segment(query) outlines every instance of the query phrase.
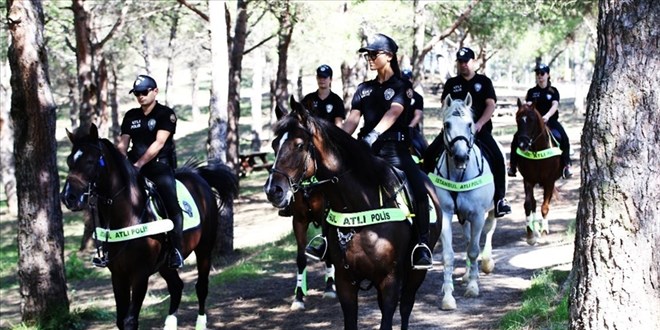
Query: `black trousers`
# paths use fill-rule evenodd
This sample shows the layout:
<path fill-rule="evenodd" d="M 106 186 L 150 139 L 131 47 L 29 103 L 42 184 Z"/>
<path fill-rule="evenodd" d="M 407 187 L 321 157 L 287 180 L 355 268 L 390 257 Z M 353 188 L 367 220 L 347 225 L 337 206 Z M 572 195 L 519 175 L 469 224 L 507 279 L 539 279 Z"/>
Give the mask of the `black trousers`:
<path fill-rule="evenodd" d="M 506 193 L 506 185 L 504 157 L 497 143 L 490 132 L 481 131 L 475 135 L 475 140 L 489 163 L 491 170 L 493 173 L 495 189 L 494 198 L 495 203 L 504 197 Z M 428 173 L 433 171 L 439 157 L 445 150 L 443 139 L 444 133 L 441 131 L 440 133 L 429 146 L 424 156 L 423 167 L 424 171 Z"/>
<path fill-rule="evenodd" d="M 566 132 L 562 125 L 557 121 L 550 121 L 546 124 L 551 130 L 551 131 L 556 131 L 559 135 L 559 141 L 561 152 L 562 150 L 561 159 L 562 167 L 564 166 L 571 165 L 570 154 L 570 141 Z M 518 144 L 518 136 L 517 131 L 513 137 L 511 145 L 511 149 L 509 158 L 510 160 L 510 165 L 513 169 L 517 164 L 518 156 L 516 151 Z M 553 132 L 553 136 L 555 133 Z"/>
<path fill-rule="evenodd" d="M 174 170 L 167 161 L 162 160 L 158 161 L 154 159 L 141 168 L 140 173 L 150 180 L 153 181 L 166 209 L 167 215 L 174 224 L 174 228 L 170 233 L 170 238 L 174 247 L 181 252 L 183 224 L 182 211 L 179 204 L 176 192 L 176 183 L 174 174 Z"/>
<path fill-rule="evenodd" d="M 419 167 L 412 159 L 409 148 L 409 144 L 403 141 L 384 141 L 386 142 L 377 141 L 373 146 L 376 154 L 400 170 L 404 172 L 410 184 L 412 191 L 414 202 L 413 208 L 415 215 L 414 223 L 417 230 L 417 234 L 419 239 L 427 243 L 429 230 L 429 203 L 427 195 L 427 183 L 432 184 L 426 175 L 421 171 Z"/>

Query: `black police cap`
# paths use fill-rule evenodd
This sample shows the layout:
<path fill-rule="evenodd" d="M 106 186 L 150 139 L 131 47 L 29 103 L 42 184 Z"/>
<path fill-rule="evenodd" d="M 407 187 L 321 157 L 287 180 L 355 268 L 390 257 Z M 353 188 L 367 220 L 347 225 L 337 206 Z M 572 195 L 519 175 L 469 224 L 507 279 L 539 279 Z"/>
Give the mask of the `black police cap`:
<path fill-rule="evenodd" d="M 374 35 L 371 41 L 367 46 L 363 47 L 358 50 L 359 52 L 378 51 L 382 51 L 394 54 L 399 50 L 397 45 L 393 39 L 383 34 L 379 34 Z"/>
<path fill-rule="evenodd" d="M 147 75 L 138 75 L 138 76 L 134 82 L 133 87 L 130 91 L 129 93 L 146 91 L 150 89 L 154 89 L 158 87 L 155 80 L 151 77 Z"/>
<path fill-rule="evenodd" d="M 324 64 L 320 66 L 319 66 L 316 71 L 316 75 L 319 77 L 326 78 L 331 77 L 333 76 L 333 72 L 330 66 Z"/>
<path fill-rule="evenodd" d="M 550 67 L 545 64 L 541 63 L 535 67 L 534 72 L 538 73 L 540 72 L 544 72 L 549 74 L 550 72 Z"/>

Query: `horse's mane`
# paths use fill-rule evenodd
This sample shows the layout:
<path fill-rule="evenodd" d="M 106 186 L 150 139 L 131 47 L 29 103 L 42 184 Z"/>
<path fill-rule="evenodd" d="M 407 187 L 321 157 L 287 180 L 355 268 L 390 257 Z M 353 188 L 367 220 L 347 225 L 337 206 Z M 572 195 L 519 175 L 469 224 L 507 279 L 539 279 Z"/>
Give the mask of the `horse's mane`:
<path fill-rule="evenodd" d="M 312 116 L 307 116 L 306 126 L 313 130 L 308 129 L 303 126 L 295 115 L 287 115 L 277 122 L 274 128 L 276 137 L 280 135 L 285 131 L 289 131 L 295 128 L 305 131 L 311 140 L 313 134 L 312 130 L 318 134 L 320 138 L 324 143 L 326 148 L 339 157 L 342 162 L 359 178 L 365 180 L 366 184 L 373 185 L 388 185 L 388 188 L 393 188 L 396 181 L 394 178 L 391 165 L 382 159 L 374 155 L 366 144 L 353 138 L 353 137 L 332 123 L 325 120 Z"/>
<path fill-rule="evenodd" d="M 451 104 L 443 109 L 442 116 L 443 122 L 447 121 L 452 117 L 456 116 L 461 118 L 467 122 L 473 122 L 473 112 L 472 108 L 467 106 L 463 100 L 459 99 L 451 100 Z"/>
<path fill-rule="evenodd" d="M 102 138 L 98 141 L 105 146 L 105 149 L 109 152 L 105 156 L 111 159 L 105 161 L 111 161 L 118 166 L 120 170 L 119 172 L 122 177 L 122 181 L 128 182 L 130 186 L 137 186 L 142 183 L 142 180 L 138 180 L 139 174 L 137 170 L 116 147 L 112 142 L 104 138 Z"/>

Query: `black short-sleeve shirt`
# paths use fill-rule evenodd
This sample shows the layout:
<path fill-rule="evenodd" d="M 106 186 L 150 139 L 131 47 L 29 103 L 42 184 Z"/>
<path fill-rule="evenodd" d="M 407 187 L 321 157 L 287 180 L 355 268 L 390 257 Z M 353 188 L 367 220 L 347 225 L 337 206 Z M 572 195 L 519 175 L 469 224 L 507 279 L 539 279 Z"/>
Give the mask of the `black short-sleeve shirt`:
<path fill-rule="evenodd" d="M 491 98 L 495 101 L 497 100 L 494 88 L 491 80 L 484 75 L 476 74 L 471 80 L 467 80 L 461 75 L 448 79 L 444 86 L 442 96 L 443 101 L 447 95 L 451 95 L 452 99 L 459 99 L 464 100 L 468 92 L 472 95 L 472 108 L 474 112 L 473 122 L 477 122 L 483 114 L 486 107 L 486 99 Z M 482 128 L 482 131 L 492 132 L 492 121 L 488 120 Z"/>
<path fill-rule="evenodd" d="M 324 119 L 334 124 L 336 116 L 345 119 L 346 113 L 343 100 L 336 94 L 332 91 L 325 99 L 321 99 L 316 91 L 308 94 L 303 98 L 302 103 L 314 116 Z"/>
<path fill-rule="evenodd" d="M 539 111 L 541 115 L 546 115 L 552 106 L 552 102 L 555 101 L 559 102 L 560 98 L 559 92 L 556 88 L 549 86 L 542 88 L 537 85 L 527 91 L 525 101 L 535 103 L 535 108 Z M 551 116 L 548 121 L 558 121 L 559 115 L 559 109 Z"/>
<path fill-rule="evenodd" d="M 165 130 L 171 133 L 165 144 L 158 153 L 157 157 L 166 157 L 170 160 L 174 152 L 173 136 L 176 130 L 177 117 L 172 109 L 163 105 L 156 103 L 155 107 L 149 114 L 145 116 L 141 108 L 133 108 L 126 113 L 121 124 L 121 135 L 126 134 L 130 136 L 132 144 L 130 153 L 131 158 L 136 157 L 133 161 L 139 159 L 156 139 L 157 131 L 161 130 Z"/>
<path fill-rule="evenodd" d="M 382 84 L 376 79 L 361 83 L 357 88 L 352 100 L 352 109 L 360 110 L 364 118 L 364 124 L 357 137 L 364 136 L 374 129 L 383 117 L 386 112 L 391 108 L 392 103 L 400 103 L 404 108 L 404 110 L 392 126 L 386 132 L 397 132 L 406 133 L 408 129 L 408 125 L 412 117 L 412 111 L 411 102 L 413 95 L 412 83 L 397 76 L 393 76 Z"/>

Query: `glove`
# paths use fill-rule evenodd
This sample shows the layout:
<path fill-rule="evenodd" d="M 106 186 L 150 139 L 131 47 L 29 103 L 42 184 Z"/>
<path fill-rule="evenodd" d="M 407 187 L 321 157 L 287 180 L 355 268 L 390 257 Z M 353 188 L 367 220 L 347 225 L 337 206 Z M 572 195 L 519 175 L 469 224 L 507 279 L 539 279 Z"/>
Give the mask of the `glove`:
<path fill-rule="evenodd" d="M 372 147 L 373 143 L 377 140 L 380 135 L 380 133 L 374 130 L 373 130 L 367 134 L 368 135 L 364 136 L 363 141 L 370 147 Z"/>

